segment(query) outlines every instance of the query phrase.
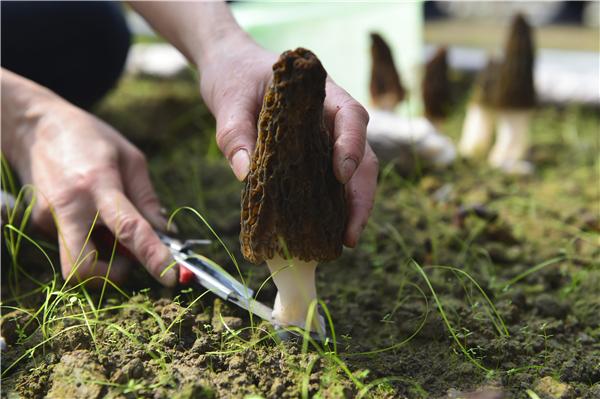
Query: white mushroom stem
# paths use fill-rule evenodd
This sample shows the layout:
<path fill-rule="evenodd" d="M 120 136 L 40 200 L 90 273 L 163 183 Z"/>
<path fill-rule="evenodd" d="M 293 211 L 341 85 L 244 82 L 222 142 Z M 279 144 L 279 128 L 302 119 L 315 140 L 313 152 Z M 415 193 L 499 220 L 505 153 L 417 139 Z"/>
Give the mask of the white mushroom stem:
<path fill-rule="evenodd" d="M 528 173 L 527 164 L 531 169 L 531 165 L 524 161 L 529 147 L 529 127 L 531 115 L 531 110 L 503 110 L 498 112 L 497 119 L 497 135 L 496 140 L 489 157 L 489 162 L 491 166 L 502 169 L 509 173 Z"/>
<path fill-rule="evenodd" d="M 466 158 L 484 158 L 491 145 L 494 125 L 494 116 L 492 110 L 478 103 L 471 103 L 467 109 L 465 120 L 463 125 L 462 136 L 459 145 L 459 153 Z"/>
<path fill-rule="evenodd" d="M 396 107 L 400 102 L 397 93 L 386 93 L 385 94 L 381 94 L 377 96 L 377 98 L 372 99 L 372 103 L 373 107 L 380 110 L 385 111 L 393 112 Z"/>
<path fill-rule="evenodd" d="M 277 255 L 274 258 L 266 261 L 278 290 L 273 309 L 273 316 L 276 322 L 283 326 L 297 326 L 303 328 L 307 327 L 307 317 L 311 305 L 316 304 L 317 297 L 315 279 L 315 272 L 317 265 L 317 261 L 305 262 L 295 258 L 287 260 Z M 312 319 L 308 324 L 310 331 L 314 331 L 320 334 L 324 334 L 325 330 L 324 320 L 319 314 L 315 306 Z"/>

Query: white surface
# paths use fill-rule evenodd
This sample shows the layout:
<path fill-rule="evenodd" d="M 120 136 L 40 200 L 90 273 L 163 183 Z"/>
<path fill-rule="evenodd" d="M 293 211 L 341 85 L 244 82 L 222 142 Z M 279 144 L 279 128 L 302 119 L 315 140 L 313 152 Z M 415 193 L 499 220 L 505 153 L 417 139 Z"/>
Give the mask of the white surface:
<path fill-rule="evenodd" d="M 560 11 L 565 5 L 559 1 L 467 1 L 441 1 L 437 3 L 439 7 L 450 15 L 460 19 L 464 19 L 464 23 L 469 23 L 469 19 L 488 19 L 510 21 L 516 13 L 520 12 L 525 14 L 528 20 L 535 25 L 539 25 L 550 22 Z"/>
<path fill-rule="evenodd" d="M 166 77 L 173 76 L 187 67 L 188 63 L 184 56 L 175 48 L 169 44 L 157 43 L 150 44 L 135 44 L 130 50 L 126 63 L 126 70 L 128 73 L 137 74 L 141 73 L 146 74 Z"/>
<path fill-rule="evenodd" d="M 448 137 L 437 131 L 433 124 L 423 117 L 407 117 L 385 111 L 369 110 L 370 120 L 367 130 L 367 137 L 374 150 L 384 163 L 408 152 L 416 152 L 422 160 L 433 166 L 440 167 L 447 165 L 454 161 L 456 157 L 456 150 L 453 143 Z"/>
<path fill-rule="evenodd" d="M 537 53 L 534 74 L 535 85 L 538 97 L 542 101 L 562 103 L 567 102 L 573 102 L 595 104 L 600 104 L 600 54 L 596 52 L 573 51 L 553 49 L 539 49 Z M 455 46 L 451 46 L 448 51 L 448 58 L 449 66 L 454 69 L 468 71 L 475 71 L 481 69 L 486 65 L 490 52 L 481 49 Z M 425 50 L 424 59 L 429 59 L 435 50 L 437 46 L 427 46 Z"/>

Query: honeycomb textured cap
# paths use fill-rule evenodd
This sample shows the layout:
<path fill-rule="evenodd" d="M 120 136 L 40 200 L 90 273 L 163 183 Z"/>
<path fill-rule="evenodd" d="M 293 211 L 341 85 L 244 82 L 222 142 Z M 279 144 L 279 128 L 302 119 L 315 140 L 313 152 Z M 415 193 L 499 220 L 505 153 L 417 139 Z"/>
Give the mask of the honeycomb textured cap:
<path fill-rule="evenodd" d="M 498 75 L 501 64 L 494 57 L 490 56 L 487 61 L 486 65 L 478 74 L 475 81 L 473 93 L 473 101 L 489 108 L 493 108 L 495 105 L 495 92 L 498 81 Z"/>
<path fill-rule="evenodd" d="M 498 80 L 495 92 L 495 104 L 498 108 L 507 109 L 527 109 L 535 106 L 536 100 L 533 75 L 534 61 L 534 46 L 532 38 L 530 26 L 523 15 L 517 14 L 513 19 L 511 26 L 509 35 L 504 54 L 504 59 L 498 71 Z"/>
<path fill-rule="evenodd" d="M 452 97 L 451 86 L 448 74 L 447 53 L 446 47 L 440 47 L 426 65 L 422 86 L 422 91 L 426 117 L 432 119 L 444 118 L 449 114 L 452 103 Z"/>
<path fill-rule="evenodd" d="M 391 109 L 404 100 L 406 95 L 406 91 L 401 82 L 400 76 L 394 62 L 391 50 L 383 38 L 378 33 L 371 33 L 371 48 L 372 64 L 370 84 L 370 89 L 371 101 L 375 107 L 386 109 Z"/>
<path fill-rule="evenodd" d="M 308 50 L 300 48 L 284 52 L 273 66 L 273 78 L 265 96 L 259 118 L 257 143 L 241 200 L 241 228 L 240 239 L 243 256 L 250 262 L 257 263 L 273 258 L 277 254 L 283 257 L 291 256 L 306 261 L 314 260 L 321 262 L 335 259 L 341 254 L 346 220 L 346 210 L 344 188 L 334 175 L 332 160 L 333 145 L 323 119 L 326 73 L 318 58 Z"/>

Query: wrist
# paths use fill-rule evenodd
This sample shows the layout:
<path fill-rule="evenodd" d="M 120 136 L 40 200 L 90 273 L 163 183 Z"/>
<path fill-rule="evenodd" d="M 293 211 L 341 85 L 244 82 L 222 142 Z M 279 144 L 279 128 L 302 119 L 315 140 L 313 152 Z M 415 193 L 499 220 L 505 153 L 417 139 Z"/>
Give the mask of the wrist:
<path fill-rule="evenodd" d="M 239 25 L 232 14 L 228 5 L 223 2 L 208 2 L 199 4 L 200 18 L 200 22 L 197 26 L 196 39 L 189 42 L 195 47 L 193 62 L 197 68 L 201 69 L 210 63 L 216 62 L 226 54 L 254 42 L 250 37 Z"/>
<path fill-rule="evenodd" d="M 223 1 L 201 2 L 134 2 L 129 4 L 146 19 L 153 27 L 159 33 L 182 52 L 189 62 L 200 68 L 230 46 L 224 41 L 250 39 L 240 27 L 231 13 L 227 4 Z"/>
<path fill-rule="evenodd" d="M 230 53 L 251 44 L 255 44 L 248 34 L 244 31 L 234 22 L 234 24 L 222 26 L 215 30 L 208 33 L 201 33 L 202 38 L 193 59 L 194 64 L 200 71 L 210 64 L 217 62 L 225 56 Z"/>
<path fill-rule="evenodd" d="M 34 142 L 36 129 L 40 121 L 49 111 L 54 103 L 62 99 L 49 90 L 27 79 L 6 70 L 2 70 L 2 152 L 9 163 L 18 171 L 22 169 L 27 161 L 28 153 Z"/>

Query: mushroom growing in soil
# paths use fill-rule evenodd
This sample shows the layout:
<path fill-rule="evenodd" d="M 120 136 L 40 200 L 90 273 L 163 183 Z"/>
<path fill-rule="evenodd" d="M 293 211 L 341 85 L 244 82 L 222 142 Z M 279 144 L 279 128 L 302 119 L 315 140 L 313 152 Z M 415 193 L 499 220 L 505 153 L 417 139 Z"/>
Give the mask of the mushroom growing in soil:
<path fill-rule="evenodd" d="M 492 166 L 502 169 L 510 173 L 530 173 L 532 166 L 524 160 L 528 150 L 529 136 L 529 127 L 531 115 L 536 102 L 533 76 L 534 58 L 534 47 L 531 35 L 531 29 L 524 16 L 518 13 L 513 20 L 504 54 L 504 60 L 499 69 L 495 95 L 495 104 L 497 108 L 497 133 L 496 140 L 489 157 L 489 161 Z"/>
<path fill-rule="evenodd" d="M 383 38 L 378 33 L 371 33 L 371 48 L 372 64 L 370 84 L 370 89 L 371 101 L 374 107 L 381 110 L 392 111 L 398 104 L 404 100 L 406 92 L 401 82 L 399 74 L 395 66 L 392 53 L 389 47 Z"/>
<path fill-rule="evenodd" d="M 466 158 L 484 158 L 492 144 L 494 129 L 494 92 L 495 84 L 499 67 L 499 63 L 490 57 L 486 66 L 479 74 L 476 80 L 473 95 L 468 105 L 462 131 L 461 139 L 458 146 L 460 154 Z"/>
<path fill-rule="evenodd" d="M 322 335 L 325 330 L 323 320 L 315 309 L 313 320 L 306 320 L 309 309 L 316 299 L 315 270 L 318 263 L 334 260 L 341 255 L 346 216 L 344 187 L 334 176 L 332 157 L 333 145 L 323 119 L 326 73 L 318 58 L 308 50 L 300 48 L 284 52 L 273 66 L 273 79 L 264 98 L 258 124 L 258 137 L 249 172 L 242 195 L 242 204 L 240 241 L 243 255 L 249 261 L 256 264 L 266 261 L 278 290 L 274 306 L 273 317 L 277 325 L 307 327 Z"/>
<path fill-rule="evenodd" d="M 451 86 L 448 74 L 447 51 L 446 47 L 440 47 L 426 65 L 422 83 L 422 91 L 425 115 L 433 124 L 437 126 L 447 117 L 450 112 L 452 103 L 452 97 Z"/>

